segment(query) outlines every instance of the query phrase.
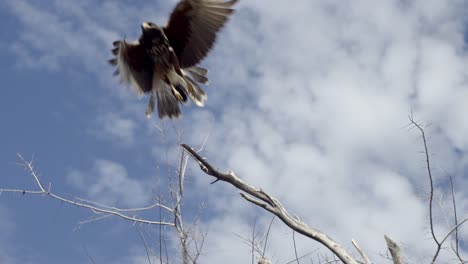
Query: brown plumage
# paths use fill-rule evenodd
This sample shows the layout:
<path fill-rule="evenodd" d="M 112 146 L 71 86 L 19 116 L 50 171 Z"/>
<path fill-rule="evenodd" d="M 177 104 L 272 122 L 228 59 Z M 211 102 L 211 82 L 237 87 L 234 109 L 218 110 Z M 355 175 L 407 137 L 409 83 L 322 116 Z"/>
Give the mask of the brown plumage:
<path fill-rule="evenodd" d="M 116 57 L 108 61 L 113 65 L 118 66 L 115 75 L 119 75 L 123 82 L 129 84 L 140 94 L 151 94 L 150 99 L 146 113 L 148 117 L 152 114 L 157 100 L 158 114 L 161 119 L 167 116 L 171 118 L 178 117 L 181 113 L 179 103 L 186 102 L 188 97 L 198 106 L 203 106 L 207 96 L 204 90 L 200 88 L 199 84 L 206 84 L 208 81 L 206 69 L 197 66 L 200 61 L 205 58 L 215 42 L 217 33 L 224 25 L 233 11 L 232 6 L 239 0 L 232 0 L 225 2 L 218 0 L 182 0 L 175 7 L 166 26 L 160 27 L 149 21 L 142 24 L 142 34 L 137 41 L 131 42 L 124 40 L 115 41 L 112 52 Z"/>

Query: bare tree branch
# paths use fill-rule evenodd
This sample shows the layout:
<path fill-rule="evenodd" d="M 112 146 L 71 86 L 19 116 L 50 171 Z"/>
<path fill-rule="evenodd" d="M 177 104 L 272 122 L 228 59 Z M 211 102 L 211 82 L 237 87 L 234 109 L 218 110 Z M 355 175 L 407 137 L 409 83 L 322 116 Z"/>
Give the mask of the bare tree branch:
<path fill-rule="evenodd" d="M 204 244 L 207 234 L 207 233 L 200 232 L 201 240 L 200 245 L 198 245 L 197 239 L 194 239 L 196 252 L 195 253 L 195 257 L 193 259 L 193 263 L 197 263 L 198 260 L 201 255 L 203 248 Z"/>
<path fill-rule="evenodd" d="M 409 119 L 412 125 L 418 129 L 422 137 L 424 148 L 424 153 L 426 160 L 426 167 L 430 183 L 429 211 L 429 217 L 431 234 L 433 239 L 437 246 L 436 251 L 432 259 L 431 263 L 435 263 L 438 257 L 443 245 L 452 234 L 455 233 L 455 239 L 456 243 L 455 254 L 463 264 L 463 260 L 460 256 L 458 249 L 458 228 L 468 220 L 468 219 L 463 220 L 462 222 L 458 223 L 458 218 L 456 210 L 456 203 L 454 194 L 453 183 L 452 177 L 450 177 L 451 190 L 452 196 L 452 202 L 454 210 L 455 225 L 442 240 L 438 240 L 435 234 L 434 226 L 433 213 L 434 185 L 434 181 L 432 173 L 430 158 L 425 131 L 422 125 L 415 121 L 412 115 L 410 115 Z"/>
<path fill-rule="evenodd" d="M 50 186 L 46 189 L 40 179 L 34 168 L 32 161 L 28 162 L 20 155 L 18 155 L 23 165 L 33 178 L 40 191 L 32 190 L 6 189 L 0 189 L 0 193 L 4 192 L 28 194 L 43 195 L 48 196 L 56 200 L 69 204 L 88 209 L 97 215 L 102 215 L 97 219 L 102 219 L 106 215 L 112 215 L 137 223 L 156 225 L 161 225 L 174 226 L 173 223 L 159 221 L 155 221 L 139 218 L 135 215 L 129 215 L 126 213 L 147 210 L 157 207 L 161 207 L 168 210 L 169 208 L 158 203 L 152 205 L 144 208 L 128 209 L 119 209 L 119 208 L 102 205 L 94 202 L 90 202 L 84 199 L 78 198 L 74 200 L 67 199 L 52 192 Z"/>
<path fill-rule="evenodd" d="M 342 262 L 356 264 L 357 262 L 343 247 L 325 234 L 308 226 L 303 222 L 291 216 L 279 201 L 263 191 L 252 186 L 244 182 L 231 171 L 224 173 L 216 169 L 208 162 L 204 159 L 194 150 L 186 144 L 180 145 L 199 163 L 200 167 L 205 173 L 214 177 L 217 179 L 228 183 L 251 196 L 244 195 L 243 197 L 257 205 L 276 215 L 284 223 L 292 229 L 299 233 L 308 237 L 320 243 L 325 246 L 335 254 Z"/>
<path fill-rule="evenodd" d="M 174 211 L 173 216 L 174 214 L 174 224 L 178 234 L 182 251 L 182 256 L 183 264 L 188 264 L 190 259 L 188 247 L 187 237 L 187 233 L 184 227 L 182 217 L 181 204 L 183 196 L 183 189 L 185 174 L 185 170 L 187 162 L 187 158 L 182 150 L 181 157 L 179 166 L 178 177 L 178 188 L 174 196 L 175 202 Z"/>
<path fill-rule="evenodd" d="M 452 206 L 453 204 L 454 220 L 455 230 L 454 234 L 455 238 L 454 237 L 455 243 L 455 248 L 452 248 L 455 254 L 460 261 L 461 262 L 463 263 L 464 261 L 460 254 L 459 250 L 459 246 L 458 227 L 458 222 L 457 209 L 455 196 L 453 180 L 452 176 L 449 176 L 450 184 L 451 188 Z"/>
<path fill-rule="evenodd" d="M 136 226 L 137 233 L 139 234 L 140 239 L 141 239 L 146 253 L 147 259 L 149 264 L 152 264 L 151 259 L 149 252 L 149 250 L 146 242 L 144 238 L 142 233 L 141 232 L 138 228 L 138 226 Z"/>
<path fill-rule="evenodd" d="M 352 238 L 352 243 L 363 259 L 363 263 L 366 264 L 370 264 L 372 263 L 368 257 L 365 253 L 360 247 L 357 242 L 353 239 Z"/>
<path fill-rule="evenodd" d="M 82 243 L 83 250 L 84 250 L 87 257 L 91 263 L 96 264 L 96 263 L 93 258 L 89 253 L 85 245 Z"/>
<path fill-rule="evenodd" d="M 468 218 L 466 218 L 460 222 L 448 232 L 446 236 L 442 239 L 440 243 L 441 243 L 441 245 L 445 242 L 446 242 L 449 237 L 461 226 L 467 222 L 468 222 Z M 436 256 L 434 256 L 433 262 L 435 262 L 435 260 Z"/>
<path fill-rule="evenodd" d="M 296 242 L 295 237 L 295 232 L 293 229 L 292 233 L 293 239 L 294 250 L 295 256 L 295 261 L 298 263 L 296 264 L 300 264 L 298 255 L 297 250 Z"/>
<path fill-rule="evenodd" d="M 162 225 L 160 225 L 159 228 L 159 258 L 160 264 L 163 264 L 162 245 L 164 237 L 164 235 L 162 229 Z M 162 211 L 160 206 L 159 209 L 159 220 L 162 221 Z M 158 198 L 159 202 L 161 202 L 161 197 L 159 193 Z M 165 244 L 165 241 L 164 242 Z"/>
<path fill-rule="evenodd" d="M 266 251 L 267 244 L 270 232 L 273 222 L 276 217 L 274 216 L 273 216 L 268 228 L 265 238 L 263 251 L 262 252 L 262 257 L 266 257 L 264 255 Z"/>
<path fill-rule="evenodd" d="M 437 250 L 433 260 L 434 262 L 437 257 L 438 253 L 440 252 L 441 244 L 438 240 L 435 234 L 434 228 L 433 217 L 433 210 L 434 188 L 434 183 L 432 173 L 430 158 L 425 131 L 421 124 L 415 121 L 412 115 L 411 116 L 410 114 L 409 119 L 412 125 L 418 129 L 422 137 L 424 148 L 424 153 L 426 160 L 426 167 L 429 179 L 430 185 L 429 209 L 429 216 L 430 228 L 431 234 L 433 239 L 437 245 Z"/>
<path fill-rule="evenodd" d="M 385 235 L 384 237 L 386 241 L 387 245 L 388 248 L 391 254 L 392 258 L 394 264 L 403 264 L 403 260 L 401 255 L 401 251 L 400 248 L 397 243 L 387 236 Z"/>
<path fill-rule="evenodd" d="M 101 208 L 105 208 L 111 210 L 122 212 L 132 212 L 145 211 L 150 210 L 157 207 L 164 209 L 170 213 L 174 210 L 165 205 L 160 202 L 154 204 L 146 207 L 125 209 L 119 208 L 113 206 L 109 206 L 82 198 L 76 197 L 75 200 L 78 201 L 88 204 L 94 205 L 99 207 Z"/>
<path fill-rule="evenodd" d="M 184 223 L 182 214 L 182 210 L 181 206 L 183 198 L 184 193 L 185 177 L 185 173 L 187 168 L 188 160 L 188 156 L 184 150 L 181 150 L 179 164 L 177 172 L 178 178 L 177 177 L 178 185 L 177 191 L 171 190 L 171 195 L 175 203 L 173 211 L 174 221 L 175 228 L 178 234 L 181 247 L 182 259 L 184 264 L 193 263 L 195 264 L 200 256 L 206 235 L 201 233 L 201 243 L 198 247 L 197 237 L 197 233 L 195 230 L 191 230 L 184 227 Z M 198 152 L 202 151 L 206 142 L 208 136 L 197 151 Z M 193 241 L 195 245 L 194 253 L 190 245 Z M 181 141 L 182 135 L 180 131 L 178 131 L 179 135 L 179 142 Z"/>
<path fill-rule="evenodd" d="M 254 223 L 252 234 L 250 239 L 248 239 L 238 234 L 234 233 L 234 235 L 242 239 L 245 243 L 251 247 L 252 264 L 255 260 L 255 252 L 259 255 L 260 255 L 257 259 L 257 263 L 271 263 L 269 259 L 266 256 L 266 248 L 272 224 L 275 217 L 274 216 L 270 222 L 267 232 L 263 235 L 259 242 L 255 241 L 258 236 L 260 234 L 255 232 L 256 226 L 256 220 Z M 263 245 L 263 250 L 262 247 L 262 243 Z M 264 240 L 263 242 L 261 241 Z"/>
<path fill-rule="evenodd" d="M 255 237 L 256 239 L 255 231 L 256 225 L 256 221 L 255 219 L 254 224 L 252 230 L 251 252 L 251 263 L 254 264 L 255 258 Z"/>

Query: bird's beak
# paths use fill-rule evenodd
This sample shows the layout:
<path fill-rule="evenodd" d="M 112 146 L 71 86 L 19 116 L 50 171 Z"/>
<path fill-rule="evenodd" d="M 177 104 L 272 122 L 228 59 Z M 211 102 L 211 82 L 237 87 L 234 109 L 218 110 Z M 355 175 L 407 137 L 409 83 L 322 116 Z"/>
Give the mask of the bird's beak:
<path fill-rule="evenodd" d="M 145 22 L 143 22 L 141 26 L 142 30 L 144 31 L 150 28 L 150 27 L 149 23 Z"/>

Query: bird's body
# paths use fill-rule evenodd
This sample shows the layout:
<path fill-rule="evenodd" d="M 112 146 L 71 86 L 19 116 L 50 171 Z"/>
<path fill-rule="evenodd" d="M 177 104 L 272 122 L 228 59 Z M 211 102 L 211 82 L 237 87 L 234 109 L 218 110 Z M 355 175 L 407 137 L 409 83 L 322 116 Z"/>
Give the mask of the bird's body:
<path fill-rule="evenodd" d="M 213 45 L 218 31 L 225 23 L 229 14 L 234 11 L 230 7 L 235 4 L 237 0 L 222 2 L 218 0 L 181 0 L 172 13 L 168 24 L 164 27 L 160 27 L 149 21 L 142 24 L 142 34 L 136 42 L 129 42 L 122 40 L 114 42 L 113 54 L 117 57 L 110 60 L 110 64 L 117 65 L 116 74 L 120 75 L 122 81 L 131 85 L 140 94 L 151 94 L 150 100 L 147 111 L 147 116 L 151 115 L 157 102 L 159 117 L 178 117 L 181 113 L 179 103 L 186 102 L 189 97 L 197 106 L 203 106 L 207 96 L 198 84 L 206 84 L 208 81 L 206 69 L 196 66 L 205 57 Z"/>

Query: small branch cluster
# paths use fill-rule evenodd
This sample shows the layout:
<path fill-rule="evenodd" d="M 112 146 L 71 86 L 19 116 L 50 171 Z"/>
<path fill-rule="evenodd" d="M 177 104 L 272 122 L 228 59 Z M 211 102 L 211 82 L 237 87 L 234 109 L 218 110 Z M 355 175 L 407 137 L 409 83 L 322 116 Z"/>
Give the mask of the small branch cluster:
<path fill-rule="evenodd" d="M 174 221 L 175 229 L 178 235 L 181 248 L 182 260 L 183 264 L 193 263 L 197 263 L 203 248 L 206 235 L 207 234 L 200 231 L 197 238 L 197 232 L 192 228 L 185 228 L 184 225 L 182 210 L 181 206 L 184 193 L 185 174 L 188 161 L 188 157 L 183 150 L 180 157 L 179 167 L 177 173 L 177 188 L 173 188 L 171 183 L 170 191 L 171 199 L 176 202 L 173 207 L 174 209 Z M 193 227 L 197 226 L 195 222 Z M 198 150 L 201 151 L 203 146 Z"/>
<path fill-rule="evenodd" d="M 198 163 L 202 171 L 207 174 L 216 178 L 214 182 L 221 181 L 227 182 L 242 192 L 240 194 L 242 198 L 260 207 L 278 217 L 284 223 L 291 228 L 293 232 L 297 232 L 318 242 L 326 247 L 344 263 L 363 263 L 368 264 L 372 263 L 365 253 L 354 240 L 352 242 L 362 259 L 362 261 L 357 261 L 339 244 L 322 232 L 308 226 L 298 218 L 292 216 L 277 199 L 260 189 L 254 187 L 248 184 L 243 181 L 231 171 L 223 172 L 213 167 L 206 159 L 202 157 L 188 145 L 182 144 L 182 148 L 186 150 Z M 453 236 L 455 244 L 452 248 L 460 263 L 466 263 L 460 255 L 459 246 L 458 230 L 464 223 L 468 222 L 468 218 L 458 222 L 453 185 L 451 180 L 453 209 L 455 216 L 455 225 L 442 239 L 438 239 L 434 230 L 433 211 L 434 189 L 434 180 L 432 174 L 431 164 L 427 141 L 424 128 L 419 124 L 410 116 L 411 125 L 417 128 L 422 135 L 427 172 L 430 184 L 429 211 L 429 218 L 431 235 L 437 246 L 435 253 L 432 259 L 431 263 L 435 263 L 445 242 Z M 404 263 L 400 248 L 395 241 L 386 236 L 385 237 L 392 261 L 396 264 L 400 264 Z"/>
<path fill-rule="evenodd" d="M 87 209 L 93 213 L 92 218 L 78 222 L 81 225 L 97 221 L 113 216 L 119 217 L 137 224 L 155 225 L 159 227 L 159 250 L 158 254 L 160 263 L 169 263 L 169 256 L 166 243 L 164 226 L 172 228 L 178 235 L 182 260 L 183 264 L 197 263 L 201 255 L 207 232 L 203 232 L 197 228 L 197 220 L 194 221 L 192 225 L 185 227 L 184 223 L 182 205 L 184 193 L 185 175 L 188 159 L 185 151 L 181 150 L 181 154 L 174 180 L 171 176 L 175 175 L 168 171 L 170 202 L 166 205 L 162 203 L 162 197 L 159 195 L 157 202 L 146 207 L 125 209 L 115 207 L 106 205 L 89 200 L 77 197 L 70 199 L 64 197 L 53 192 L 50 183 L 47 188 L 39 176 L 34 167 L 33 161 L 27 161 L 19 154 L 20 165 L 32 176 L 36 189 L 0 189 L 0 193 L 19 193 L 24 195 L 28 194 L 46 196 L 64 203 Z M 159 217 L 158 221 L 143 218 L 138 215 L 145 211 L 153 210 L 154 209 L 159 210 Z M 150 251 L 143 235 L 137 227 L 138 233 L 143 242 L 149 263 L 151 263 Z M 161 134 L 162 140 L 166 141 L 165 129 L 157 127 Z M 198 151 L 202 151 L 207 139 L 206 138 Z M 169 222 L 162 219 L 170 219 Z M 165 252 L 165 260 L 162 258 Z M 179 139 L 183 136 L 179 134 Z"/>
<path fill-rule="evenodd" d="M 94 213 L 96 217 L 91 220 L 79 222 L 83 224 L 103 219 L 110 216 L 116 216 L 129 221 L 137 223 L 153 225 L 174 226 L 174 223 L 144 219 L 140 218 L 136 213 L 153 209 L 158 207 L 173 214 L 174 210 L 160 203 L 155 203 L 146 207 L 139 208 L 123 209 L 101 204 L 77 197 L 73 199 L 68 199 L 55 193 L 51 189 L 51 183 L 46 189 L 44 184 L 43 184 L 34 168 L 32 161 L 26 161 L 20 154 L 19 156 L 21 163 L 33 178 L 38 190 L 14 189 L 0 189 L 0 193 L 20 193 L 24 195 L 29 194 L 47 196 L 64 203 L 87 209 Z"/>
<path fill-rule="evenodd" d="M 412 115 L 409 115 L 410 125 L 418 129 L 421 135 L 423 143 L 426 167 L 430 185 L 429 206 L 429 226 L 432 238 L 436 245 L 436 250 L 432 258 L 431 263 L 435 263 L 443 247 L 444 243 L 452 237 L 455 242 L 455 246 L 452 245 L 452 249 L 458 259 L 461 263 L 466 263 L 461 256 L 459 250 L 459 243 L 458 230 L 461 225 L 468 221 L 468 217 L 460 222 L 458 220 L 455 197 L 454 192 L 453 181 L 452 177 L 449 177 L 451 188 L 451 194 L 453 207 L 454 217 L 454 226 L 442 239 L 438 239 L 435 233 L 433 200 L 434 200 L 434 194 L 435 190 L 434 183 L 434 179 L 432 173 L 431 163 L 429 151 L 425 131 L 423 125 L 416 121 Z"/>

